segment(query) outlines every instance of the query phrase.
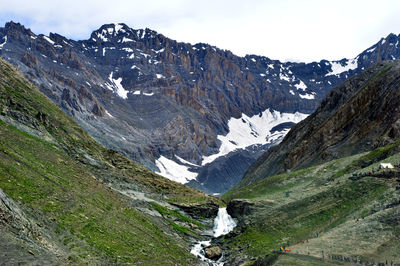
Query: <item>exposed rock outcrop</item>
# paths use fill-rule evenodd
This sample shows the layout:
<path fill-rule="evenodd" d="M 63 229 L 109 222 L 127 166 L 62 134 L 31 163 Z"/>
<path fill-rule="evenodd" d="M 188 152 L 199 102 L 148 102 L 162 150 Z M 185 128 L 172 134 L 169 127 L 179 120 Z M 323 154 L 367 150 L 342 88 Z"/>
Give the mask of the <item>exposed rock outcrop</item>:
<path fill-rule="evenodd" d="M 231 216 L 235 218 L 239 218 L 245 215 L 247 215 L 251 214 L 251 208 L 255 205 L 254 202 L 253 202 L 246 200 L 242 200 L 237 199 L 229 201 L 229 202 L 227 206 L 227 211 Z"/>
<path fill-rule="evenodd" d="M 192 203 L 194 204 L 187 203 L 189 204 L 181 203 L 175 203 L 173 204 L 192 216 L 198 218 L 212 218 L 216 217 L 218 213 L 219 205 L 214 202 L 210 202 L 206 204 L 198 204 Z"/>
<path fill-rule="evenodd" d="M 204 248 L 204 250 L 206 258 L 208 258 L 212 260 L 218 260 L 222 255 L 222 251 L 221 247 L 220 247 L 216 245 L 214 245 Z"/>

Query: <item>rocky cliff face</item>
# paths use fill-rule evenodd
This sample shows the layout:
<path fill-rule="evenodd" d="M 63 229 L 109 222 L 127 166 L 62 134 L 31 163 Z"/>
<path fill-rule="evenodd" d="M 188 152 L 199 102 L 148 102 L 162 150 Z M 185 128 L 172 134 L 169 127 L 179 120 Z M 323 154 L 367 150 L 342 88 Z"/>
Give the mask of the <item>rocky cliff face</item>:
<path fill-rule="evenodd" d="M 37 35 L 19 24 L 11 22 L 0 28 L 0 55 L 16 66 L 51 99 L 101 143 L 106 146 L 118 150 L 149 168 L 173 179 L 193 183 L 198 187 L 209 192 L 224 192 L 228 187 L 214 185 L 228 179 L 237 180 L 259 153 L 252 151 L 248 162 L 229 173 L 223 171 L 221 166 L 231 164 L 229 152 L 241 149 L 264 149 L 266 145 L 276 144 L 288 130 L 268 131 L 267 138 L 260 138 L 256 141 L 250 141 L 249 146 L 237 145 L 237 139 L 231 139 L 229 149 L 221 153 L 222 137 L 235 130 L 229 125 L 232 119 L 261 116 L 268 110 L 274 114 L 273 119 L 281 123 L 296 122 L 290 117 L 284 121 L 279 118 L 296 112 L 307 114 L 315 110 L 321 100 L 332 88 L 376 61 L 400 58 L 399 36 L 391 34 L 353 59 L 345 59 L 331 62 L 324 60 L 307 64 L 303 63 L 282 62 L 265 57 L 253 55 L 239 57 L 226 50 L 222 50 L 207 44 L 197 44 L 179 43 L 149 29 L 135 30 L 124 24 L 107 24 L 92 33 L 89 40 L 75 41 L 53 33 L 48 36 Z M 250 119 L 247 125 L 249 134 L 245 138 L 257 138 L 261 133 L 253 130 L 256 125 Z M 195 180 L 199 172 L 203 181 Z M 213 160 L 203 160 L 216 154 Z M 218 156 L 221 162 L 213 162 Z"/>
<path fill-rule="evenodd" d="M 279 145 L 270 149 L 253 164 L 239 185 L 241 186 L 286 170 L 303 168 L 337 158 L 359 153 L 390 144 L 400 137 L 400 61 L 386 61 L 374 65 L 336 88 L 324 99 L 316 111 L 306 119 L 294 126 Z"/>

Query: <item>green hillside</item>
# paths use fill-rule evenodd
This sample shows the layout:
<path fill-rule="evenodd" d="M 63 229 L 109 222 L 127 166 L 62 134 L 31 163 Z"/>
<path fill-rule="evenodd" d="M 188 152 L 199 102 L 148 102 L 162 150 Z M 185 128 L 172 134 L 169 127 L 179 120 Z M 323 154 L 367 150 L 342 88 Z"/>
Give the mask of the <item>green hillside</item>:
<path fill-rule="evenodd" d="M 0 224 L 1 240 L 0 248 L 4 251 L 0 257 L 0 261 L 11 263 L 21 262 L 89 264 L 123 262 L 156 265 L 195 263 L 195 259 L 188 251 L 188 241 L 183 241 L 198 234 L 188 226 L 200 223 L 175 211 L 161 213 L 157 206 L 162 205 L 165 209 L 174 208 L 169 203 L 199 206 L 217 206 L 215 199 L 198 191 L 168 180 L 153 173 L 116 152 L 102 147 L 31 84 L 24 79 L 18 71 L 0 59 L 0 188 L 5 194 L 2 199 L 4 203 L 10 198 L 19 207 L 9 210 L 0 208 Z M 116 191 L 132 191 L 143 198 L 135 200 Z M 11 243 L 17 243 L 14 247 Z"/>
<path fill-rule="evenodd" d="M 340 159 L 302 170 L 270 177 L 225 194 L 224 198 L 231 201 L 228 206 L 238 217 L 242 225 L 240 234 L 225 239 L 224 245 L 233 254 L 240 251 L 250 261 L 260 258 L 258 262 L 276 261 L 280 265 L 332 265 L 345 263 L 358 257 L 362 261 L 392 261 L 400 262 L 398 251 L 400 247 L 400 168 L 400 140 L 393 144 L 370 152 Z M 392 170 L 379 170 L 379 162 L 388 162 L 398 166 Z M 281 246 L 291 248 L 290 252 L 281 254 L 277 253 Z M 321 261 L 323 253 L 325 260 Z"/>

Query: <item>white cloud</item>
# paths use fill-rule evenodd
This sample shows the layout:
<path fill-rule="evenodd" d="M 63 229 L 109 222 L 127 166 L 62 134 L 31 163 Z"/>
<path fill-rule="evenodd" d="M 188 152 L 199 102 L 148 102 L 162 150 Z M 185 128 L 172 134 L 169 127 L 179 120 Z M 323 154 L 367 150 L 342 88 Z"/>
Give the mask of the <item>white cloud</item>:
<path fill-rule="evenodd" d="M 87 39 L 92 31 L 109 22 L 123 22 L 134 28 L 143 28 L 148 27 L 176 40 L 194 43 L 199 42 L 206 42 L 224 49 L 228 49 L 240 55 L 253 53 L 283 60 L 290 59 L 300 61 L 308 61 L 324 59 L 340 59 L 344 57 L 351 58 L 363 50 L 391 32 L 400 33 L 400 21 L 396 13 L 400 8 L 400 2 L 396 0 L 381 0 L 378 4 L 371 0 L 348 0 L 325 1 L 309 0 L 305 1 L 287 0 L 276 1 L 268 0 L 251 0 L 247 1 L 229 0 L 205 0 L 201 1 L 179 0 L 163 1 L 159 0 L 135 1 L 109 0 L 87 1 L 57 1 L 41 0 L 35 1 L 13 0 L 1 0 L 0 23 L 4 23 L 9 20 L 19 21 L 37 33 L 56 32 L 74 39 Z"/>

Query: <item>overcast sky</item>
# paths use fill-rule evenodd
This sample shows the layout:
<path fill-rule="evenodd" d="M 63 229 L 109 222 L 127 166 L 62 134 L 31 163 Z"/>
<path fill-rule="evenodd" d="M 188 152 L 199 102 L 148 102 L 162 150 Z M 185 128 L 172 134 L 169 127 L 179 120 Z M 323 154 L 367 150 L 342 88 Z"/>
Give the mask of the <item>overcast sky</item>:
<path fill-rule="evenodd" d="M 236 55 L 255 54 L 285 61 L 318 61 L 322 59 L 334 60 L 344 58 L 352 58 L 390 33 L 400 34 L 400 1 L 396 0 L 296 0 L 186 0 L 87 0 L 71 0 L 67 1 L 45 0 L 28 1 L 24 0 L 0 0 L 0 23 L 2 27 L 6 22 L 12 20 L 23 24 L 37 34 L 42 33 L 47 35 L 52 31 L 73 39 L 88 39 L 92 31 L 107 23 L 114 22 L 123 22 L 135 29 L 148 27 L 174 40 L 193 43 L 202 42 L 233 51 Z"/>

